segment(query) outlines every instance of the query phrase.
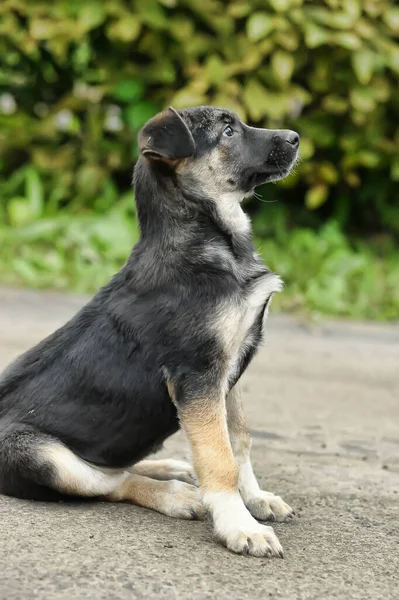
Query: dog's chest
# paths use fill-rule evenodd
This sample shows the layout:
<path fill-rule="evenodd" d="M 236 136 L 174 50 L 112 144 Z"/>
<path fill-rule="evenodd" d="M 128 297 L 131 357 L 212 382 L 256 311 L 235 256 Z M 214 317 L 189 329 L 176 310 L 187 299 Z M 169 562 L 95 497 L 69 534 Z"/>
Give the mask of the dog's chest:
<path fill-rule="evenodd" d="M 246 367 L 260 341 L 265 320 L 267 315 L 269 302 L 273 293 L 281 289 L 281 279 L 273 273 L 267 272 L 249 283 L 241 296 L 230 299 L 221 306 L 219 312 L 218 327 L 227 362 L 227 380 L 231 381 L 237 379 Z"/>

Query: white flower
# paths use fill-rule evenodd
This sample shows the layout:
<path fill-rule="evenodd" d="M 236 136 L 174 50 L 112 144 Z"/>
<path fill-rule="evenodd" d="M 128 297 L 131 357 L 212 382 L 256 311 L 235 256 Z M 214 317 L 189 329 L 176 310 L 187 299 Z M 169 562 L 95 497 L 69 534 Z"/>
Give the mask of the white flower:
<path fill-rule="evenodd" d="M 7 115 L 11 115 L 15 113 L 17 109 L 17 105 L 15 100 L 13 96 L 9 93 L 3 93 L 0 97 L 0 112 Z"/>
<path fill-rule="evenodd" d="M 123 130 L 123 123 L 121 117 L 121 110 L 119 106 L 113 105 L 107 106 L 107 111 L 105 116 L 104 127 L 107 131 L 116 132 Z"/>
<path fill-rule="evenodd" d="M 71 111 L 68 109 L 64 109 L 60 111 L 55 115 L 55 120 L 56 126 L 59 130 L 63 131 L 67 131 L 70 127 L 72 123 L 73 119 L 73 115 Z"/>

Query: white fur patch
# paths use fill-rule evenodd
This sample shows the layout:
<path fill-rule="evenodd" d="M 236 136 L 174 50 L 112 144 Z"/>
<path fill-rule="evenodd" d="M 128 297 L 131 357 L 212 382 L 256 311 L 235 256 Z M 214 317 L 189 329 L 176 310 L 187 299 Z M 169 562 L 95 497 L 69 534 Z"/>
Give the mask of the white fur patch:
<path fill-rule="evenodd" d="M 240 359 L 241 352 L 245 350 L 246 344 L 250 343 L 249 332 L 257 317 L 267 301 L 273 293 L 282 290 L 282 281 L 280 277 L 273 273 L 267 273 L 255 281 L 252 286 L 246 299 L 237 299 L 232 307 L 230 301 L 220 307 L 219 314 L 215 323 L 215 326 L 220 335 L 226 352 L 230 357 L 230 366 L 228 372 L 228 378 L 234 375 Z M 268 311 L 268 306 L 265 312 L 265 318 Z"/>
<path fill-rule="evenodd" d="M 247 214 L 243 210 L 241 206 L 242 197 L 242 193 L 238 192 L 228 192 L 219 196 L 215 202 L 218 214 L 221 220 L 232 233 L 247 235 L 250 231 L 250 220 Z"/>
<path fill-rule="evenodd" d="M 247 553 L 257 556 L 267 556 L 278 555 L 282 556 L 282 548 L 272 528 L 260 524 L 253 518 L 245 507 L 241 498 L 238 492 L 218 492 L 214 493 L 208 492 L 203 495 L 203 502 L 205 506 L 210 512 L 212 516 L 214 525 L 215 533 L 220 540 L 231 550 L 238 553 Z"/>
<path fill-rule="evenodd" d="M 244 503 L 248 500 L 258 495 L 260 490 L 257 480 L 254 474 L 251 462 L 248 457 L 245 462 L 240 465 L 239 472 L 239 481 L 238 486 L 243 499 Z"/>
<path fill-rule="evenodd" d="M 270 520 L 283 521 L 292 517 L 293 512 L 290 506 L 280 497 L 270 492 L 261 490 L 255 477 L 249 457 L 240 465 L 239 476 L 239 482 L 238 487 L 245 505 L 253 517 L 262 520 Z"/>
<path fill-rule="evenodd" d="M 129 475 L 127 471 L 101 468 L 92 465 L 77 456 L 70 450 L 64 446 L 56 444 L 49 444 L 41 449 L 41 455 L 43 459 L 51 464 L 55 468 L 57 475 L 57 489 L 62 492 L 84 496 L 106 495 L 113 491 L 126 480 Z"/>
<path fill-rule="evenodd" d="M 237 528 L 243 530 L 250 529 L 252 525 L 256 528 L 257 524 L 245 507 L 241 498 L 238 492 L 205 492 L 202 499 L 205 507 L 209 510 L 212 515 L 216 533 L 224 538 L 228 537 L 230 531 Z"/>

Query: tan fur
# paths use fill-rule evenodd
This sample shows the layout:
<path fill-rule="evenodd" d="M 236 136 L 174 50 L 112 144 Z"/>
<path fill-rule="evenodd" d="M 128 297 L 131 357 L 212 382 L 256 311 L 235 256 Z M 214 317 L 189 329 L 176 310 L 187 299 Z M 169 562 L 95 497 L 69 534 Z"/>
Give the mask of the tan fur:
<path fill-rule="evenodd" d="M 175 387 L 173 382 L 170 378 L 168 373 L 166 369 L 164 369 L 165 379 L 168 392 L 170 398 L 177 408 L 177 405 L 175 391 Z"/>
<path fill-rule="evenodd" d="M 160 481 L 135 473 L 130 473 L 126 470 L 119 469 L 99 468 L 85 461 L 64 446 L 54 443 L 41 446 L 38 455 L 38 459 L 53 467 L 55 476 L 54 487 L 60 492 L 71 495 L 91 497 L 100 496 L 111 502 L 127 501 L 157 511 L 172 517 L 189 519 L 194 518 L 202 518 L 206 512 L 200 500 L 197 488 L 193 485 L 180 480 Z M 166 474 L 167 461 L 160 461 L 162 467 L 158 469 L 158 474 Z M 156 461 L 148 461 L 154 470 Z M 184 465 L 185 463 L 174 461 L 176 468 L 176 464 Z"/>
<path fill-rule="evenodd" d="M 106 500 L 113 502 L 129 502 L 150 509 L 157 511 L 168 516 L 179 518 L 201 518 L 205 515 L 205 510 L 199 498 L 196 488 L 192 485 L 178 481 L 157 481 L 141 475 L 132 474 L 117 488 L 113 492 L 106 496 Z"/>
<path fill-rule="evenodd" d="M 234 458 L 228 434 L 224 399 L 219 398 L 196 400 L 181 408 L 179 414 L 182 426 L 191 444 L 195 470 L 202 492 L 225 492 L 237 490 L 238 474 L 238 468 Z"/>
<path fill-rule="evenodd" d="M 139 475 L 135 475 L 131 474 L 124 482 L 105 498 L 108 500 L 114 502 L 128 501 L 141 506 L 158 510 L 162 505 L 163 496 L 168 492 L 168 482 L 161 482 Z"/>
<path fill-rule="evenodd" d="M 181 162 L 176 168 L 176 173 L 186 177 L 191 176 L 195 182 L 199 184 L 201 190 L 206 193 L 207 197 L 215 202 L 215 208 L 220 218 L 228 228 L 236 233 L 249 233 L 250 229 L 250 220 L 248 216 L 242 209 L 240 204 L 244 198 L 244 193 L 236 190 L 234 186 L 230 185 L 226 180 L 226 174 L 225 159 L 223 155 L 225 151 L 220 147 L 214 148 L 214 150 L 194 159 L 188 159 Z"/>

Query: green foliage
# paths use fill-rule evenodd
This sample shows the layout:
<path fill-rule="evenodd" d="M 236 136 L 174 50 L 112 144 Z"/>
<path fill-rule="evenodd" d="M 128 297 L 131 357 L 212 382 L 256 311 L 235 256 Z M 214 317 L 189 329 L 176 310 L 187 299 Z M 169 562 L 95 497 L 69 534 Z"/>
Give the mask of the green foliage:
<path fill-rule="evenodd" d="M 138 240 L 138 234 L 134 209 L 134 197 L 131 191 L 121 196 L 112 208 L 97 213 L 92 211 L 75 214 L 66 209 L 59 214 L 53 214 L 51 205 L 43 207 L 41 192 L 43 188 L 41 180 L 34 168 L 30 166 L 25 169 L 23 181 L 25 193 L 9 202 L 10 218 L 16 226 L 10 227 L 0 223 L 0 281 L 16 285 L 22 284 L 40 288 L 72 289 L 83 292 L 93 292 L 106 282 L 121 266 L 125 261 L 133 244 Z"/>
<path fill-rule="evenodd" d="M 399 10 L 391 0 L 105 0 L 2 0 L 0 7 L 0 193 L 1 277 L 14 271 L 16 280 L 38 284 L 91 289 L 120 263 L 122 255 L 136 235 L 134 220 L 129 221 L 128 195 L 119 205 L 119 198 L 129 190 L 133 163 L 137 155 L 136 136 L 143 123 L 161 108 L 171 104 L 177 108 L 202 103 L 227 106 L 256 126 L 295 128 L 301 135 L 301 163 L 294 175 L 278 186 L 268 186 L 264 194 L 270 199 L 284 199 L 285 227 L 316 227 L 332 217 L 341 231 L 364 238 L 384 232 L 395 238 L 399 235 Z M 329 227 L 321 232 L 300 230 L 274 243 L 265 240 L 265 255 L 293 256 L 284 273 L 288 279 L 298 276 L 296 262 L 307 261 L 314 252 L 318 283 L 299 282 L 301 302 L 314 309 L 350 315 L 349 302 L 355 302 L 354 314 L 375 317 L 378 311 L 359 299 L 366 280 L 378 287 L 386 319 L 392 314 L 395 295 L 391 290 L 391 279 L 398 269 L 386 259 L 384 263 L 369 249 L 351 245 L 340 237 L 341 253 L 330 259 Z M 323 293 L 335 266 L 344 277 L 334 294 Z M 249 206 L 261 231 L 265 228 L 268 216 L 255 201 Z M 373 265 L 369 275 L 365 265 Z"/>
<path fill-rule="evenodd" d="M 379 252 L 362 244 L 352 247 L 335 222 L 328 223 L 317 232 L 304 228 L 288 231 L 285 218 L 279 209 L 267 207 L 268 221 L 265 229 L 265 219 L 258 216 L 255 222 L 256 244 L 266 263 L 283 277 L 286 286 L 283 294 L 278 294 L 273 304 L 273 310 L 295 311 L 311 316 L 328 313 L 346 317 L 381 320 L 393 320 L 398 318 L 399 296 L 399 260 L 391 248 L 379 243 Z M 72 289 L 79 292 L 94 293 L 121 267 L 138 237 L 135 216 L 133 212 L 133 196 L 130 191 L 114 207 L 101 214 L 73 215 L 67 212 L 55 218 L 44 213 L 28 223 L 12 228 L 0 225 L 0 281 L 14 285 L 27 285 L 38 288 Z M 26 195 L 18 200 L 29 207 L 32 200 L 31 170 L 26 173 Z"/>
<path fill-rule="evenodd" d="M 336 222 L 330 221 L 318 231 L 302 228 L 292 232 L 282 231 L 276 240 L 259 241 L 259 249 L 265 260 L 277 272 L 281 275 L 286 285 L 284 292 L 277 300 L 278 306 L 286 311 L 305 312 L 311 315 L 322 314 L 333 314 L 344 317 L 379 320 L 397 320 L 399 315 L 399 259 L 389 246 L 385 249 L 380 245 L 378 251 L 358 242 L 354 247 L 349 243 Z"/>
<path fill-rule="evenodd" d="M 399 22 L 399 9 L 389 0 L 230 0 L 53 0 L 3 0 L 0 7 L 0 91 L 13 94 L 2 98 L 0 113 L 0 177 L 5 179 L 10 171 L 32 162 L 43 174 L 44 202 L 51 202 L 55 208 L 71 202 L 80 207 L 97 209 L 98 197 L 104 209 L 114 201 L 109 186 L 127 187 L 136 150 L 135 135 L 143 123 L 159 109 L 171 103 L 177 107 L 202 103 L 229 106 L 254 124 L 272 127 L 292 126 L 301 132 L 303 163 L 283 194 L 289 199 L 301 197 L 311 212 L 326 204 L 324 214 L 333 215 L 343 226 L 361 231 L 383 228 L 399 234 Z M 11 201 L 13 207 L 5 211 L 5 219 L 21 218 L 21 206 L 3 190 L 2 208 Z M 344 214 L 336 197 L 345 195 L 348 208 Z"/>

